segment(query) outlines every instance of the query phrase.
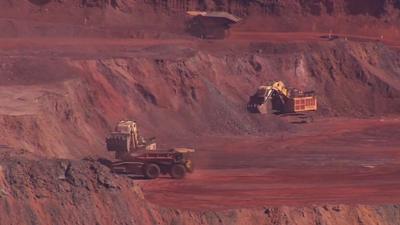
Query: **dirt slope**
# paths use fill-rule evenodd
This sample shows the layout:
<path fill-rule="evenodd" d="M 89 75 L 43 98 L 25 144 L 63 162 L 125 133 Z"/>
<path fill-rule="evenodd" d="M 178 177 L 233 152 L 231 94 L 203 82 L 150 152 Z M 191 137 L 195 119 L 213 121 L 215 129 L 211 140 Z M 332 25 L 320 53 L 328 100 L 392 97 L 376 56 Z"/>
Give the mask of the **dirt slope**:
<path fill-rule="evenodd" d="M 307 90 L 315 90 L 319 97 L 320 107 L 319 114 L 325 116 L 339 115 L 360 117 L 400 112 L 399 95 L 400 81 L 396 71 L 399 65 L 397 51 L 379 44 L 339 41 L 334 42 L 277 44 L 263 43 L 237 44 L 221 43 L 218 49 L 213 44 L 199 43 L 190 46 L 172 45 L 150 45 L 115 51 L 113 46 L 98 50 L 96 58 L 74 56 L 80 53 L 79 44 L 74 44 L 75 52 L 66 52 L 48 47 L 37 52 L 36 48 L 20 51 L 10 50 L 4 51 L 0 76 L 2 89 L 0 91 L 4 104 L 0 107 L 2 143 L 10 146 L 53 156 L 71 157 L 103 152 L 103 138 L 117 120 L 124 119 L 137 119 L 145 133 L 158 136 L 161 143 L 168 138 L 175 138 L 181 135 L 189 136 L 220 134 L 261 134 L 281 130 L 293 129 L 278 118 L 266 117 L 248 114 L 245 110 L 246 101 L 258 85 L 274 80 L 284 80 L 288 85 Z M 65 54 L 55 60 L 42 54 Z M 32 56 L 19 56 L 11 58 L 6 55 L 11 54 L 37 54 Z"/>

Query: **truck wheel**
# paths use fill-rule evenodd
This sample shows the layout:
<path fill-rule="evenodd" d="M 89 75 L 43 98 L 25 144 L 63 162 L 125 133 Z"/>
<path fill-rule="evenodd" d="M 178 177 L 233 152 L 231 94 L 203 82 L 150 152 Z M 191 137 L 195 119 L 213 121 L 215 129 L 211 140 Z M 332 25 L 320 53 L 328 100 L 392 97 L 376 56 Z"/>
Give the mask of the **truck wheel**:
<path fill-rule="evenodd" d="M 145 177 L 145 178 L 149 179 L 153 179 L 157 178 L 160 174 L 160 169 L 158 165 L 156 164 L 145 164 L 143 169 L 143 173 Z"/>
<path fill-rule="evenodd" d="M 170 172 L 171 177 L 175 179 L 180 179 L 184 178 L 186 174 L 186 170 L 184 166 L 180 164 L 176 164 L 172 166 Z"/>

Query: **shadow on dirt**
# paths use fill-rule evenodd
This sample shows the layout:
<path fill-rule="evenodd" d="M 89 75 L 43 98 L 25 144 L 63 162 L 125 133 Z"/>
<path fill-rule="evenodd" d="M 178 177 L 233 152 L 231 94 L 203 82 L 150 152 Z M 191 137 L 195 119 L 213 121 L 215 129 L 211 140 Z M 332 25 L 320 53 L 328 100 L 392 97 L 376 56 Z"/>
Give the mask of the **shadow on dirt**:
<path fill-rule="evenodd" d="M 337 35 L 324 35 L 320 36 L 321 39 L 325 39 L 330 41 L 335 40 L 341 38 Z"/>
<path fill-rule="evenodd" d="M 281 118 L 285 118 L 289 123 L 294 124 L 305 124 L 314 122 L 314 118 L 313 115 L 301 113 L 273 113 L 276 115 L 280 116 Z"/>
<path fill-rule="evenodd" d="M 97 159 L 97 162 L 111 169 L 112 167 L 112 161 L 108 159 L 104 158 L 101 158 Z"/>
<path fill-rule="evenodd" d="M 51 0 L 29 0 L 29 2 L 35 5 L 39 6 L 43 6 L 51 2 Z"/>
<path fill-rule="evenodd" d="M 128 173 L 120 172 L 112 172 L 112 173 L 129 178 L 135 180 L 148 180 L 150 179 L 146 178 L 142 175 L 136 174 L 138 175 Z M 110 160 L 105 158 L 99 158 L 95 160 L 94 160 L 103 165 L 107 167 L 112 171 L 112 165 L 114 163 Z M 161 176 L 157 179 L 173 179 L 169 177 L 165 177 Z M 85 158 L 85 160 L 92 161 L 93 161 L 93 159 L 89 158 Z"/>
<path fill-rule="evenodd" d="M 144 180 L 151 181 L 152 179 L 145 178 L 144 176 L 140 175 L 124 174 L 117 174 L 119 175 L 123 175 L 131 179 L 136 180 Z M 161 175 L 161 176 L 155 179 L 160 180 L 172 180 L 174 179 L 168 176 Z"/>

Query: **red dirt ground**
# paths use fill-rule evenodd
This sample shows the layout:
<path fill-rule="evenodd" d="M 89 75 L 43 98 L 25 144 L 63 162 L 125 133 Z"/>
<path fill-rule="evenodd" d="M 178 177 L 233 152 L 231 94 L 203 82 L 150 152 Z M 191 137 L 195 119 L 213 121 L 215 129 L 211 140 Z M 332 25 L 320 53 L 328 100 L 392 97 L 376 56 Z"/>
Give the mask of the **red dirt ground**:
<path fill-rule="evenodd" d="M 302 127 L 302 131 L 295 134 L 287 134 L 283 133 L 270 137 L 212 138 L 199 140 L 198 147 L 198 152 L 194 159 L 197 164 L 197 171 L 182 181 L 177 181 L 166 178 L 153 181 L 141 181 L 146 198 L 155 203 L 165 206 L 176 208 L 243 208 L 263 206 L 300 206 L 316 204 L 372 204 L 395 203 L 400 202 L 400 129 L 400 118 L 388 118 L 379 120 L 352 120 L 348 119 L 332 120 L 324 120 Z"/>

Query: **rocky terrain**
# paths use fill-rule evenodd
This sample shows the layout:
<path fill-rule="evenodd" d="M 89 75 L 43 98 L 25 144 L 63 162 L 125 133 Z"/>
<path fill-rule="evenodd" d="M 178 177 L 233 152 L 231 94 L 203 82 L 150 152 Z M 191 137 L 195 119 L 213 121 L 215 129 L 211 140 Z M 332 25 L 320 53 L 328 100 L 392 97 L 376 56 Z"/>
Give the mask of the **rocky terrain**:
<path fill-rule="evenodd" d="M 399 164 L 400 60 L 398 36 L 400 4 L 396 1 L 343 1 L 268 0 L 262 1 L 210 1 L 50 0 L 0 0 L 0 181 L 0 224 L 356 224 L 399 224 Z M 156 136 L 160 148 L 183 146 L 196 147 L 196 173 L 181 182 L 163 178 L 155 181 L 137 180 L 110 173 L 107 165 L 113 156 L 105 151 L 104 138 L 117 121 L 125 119 L 137 120 L 144 136 Z M 285 117 L 248 114 L 244 106 L 257 87 L 273 80 L 282 80 L 290 86 L 305 90 L 316 90 L 320 107 L 311 124 L 291 124 Z M 184 32 L 186 10 L 225 10 L 244 18 L 233 29 L 227 40 L 198 40 Z M 323 37 L 330 32 L 339 34 L 340 38 L 331 41 Z"/>
<path fill-rule="evenodd" d="M 191 210 L 167 208 L 158 206 L 145 201 L 142 191 L 132 179 L 121 177 L 110 173 L 107 167 L 94 159 L 88 158 L 78 161 L 74 160 L 52 159 L 44 160 L 28 153 L 2 150 L 1 158 L 0 183 L 0 208 L 2 215 L 1 224 L 272 224 L 308 224 L 312 223 L 321 224 L 397 224 L 400 218 L 399 205 L 347 205 L 341 204 L 301 207 L 286 206 L 276 207 L 258 207 L 250 209 L 200 210 Z"/>

